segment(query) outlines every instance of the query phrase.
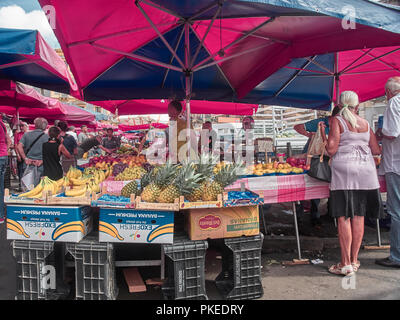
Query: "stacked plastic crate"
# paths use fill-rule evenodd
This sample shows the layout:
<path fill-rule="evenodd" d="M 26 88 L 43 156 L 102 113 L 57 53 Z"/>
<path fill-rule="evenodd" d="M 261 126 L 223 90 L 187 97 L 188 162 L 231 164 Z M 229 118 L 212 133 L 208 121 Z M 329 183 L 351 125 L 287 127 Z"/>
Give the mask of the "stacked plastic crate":
<path fill-rule="evenodd" d="M 115 264 L 113 245 L 112 243 L 98 243 L 98 235 L 90 235 L 78 243 L 67 243 L 67 251 L 71 254 L 74 259 L 75 269 L 75 299 L 80 300 L 116 300 L 118 293 L 118 288 L 116 283 Z"/>
<path fill-rule="evenodd" d="M 45 241 L 33 241 L 15 240 L 11 242 L 13 254 L 17 264 L 17 281 L 16 300 L 53 300 L 58 298 L 54 291 L 55 287 L 55 276 L 54 261 L 49 261 L 54 249 L 54 243 Z"/>
<path fill-rule="evenodd" d="M 250 237 L 246 236 L 235 238 L 227 238 L 223 240 L 227 250 L 222 250 L 222 271 L 216 279 L 216 285 L 222 295 L 226 299 L 238 300 L 243 299 L 256 299 L 263 296 L 263 289 L 261 281 L 261 251 L 264 236 L 261 232 L 259 235 Z"/>
<path fill-rule="evenodd" d="M 166 256 L 166 262 L 167 278 L 162 287 L 163 294 L 165 299 L 172 299 L 177 300 L 181 299 L 192 300 L 197 300 L 208 299 L 205 288 L 205 257 L 208 246 L 208 242 L 204 240 L 193 241 L 188 239 L 186 235 L 174 235 L 174 244 L 163 245 L 163 249 Z"/>

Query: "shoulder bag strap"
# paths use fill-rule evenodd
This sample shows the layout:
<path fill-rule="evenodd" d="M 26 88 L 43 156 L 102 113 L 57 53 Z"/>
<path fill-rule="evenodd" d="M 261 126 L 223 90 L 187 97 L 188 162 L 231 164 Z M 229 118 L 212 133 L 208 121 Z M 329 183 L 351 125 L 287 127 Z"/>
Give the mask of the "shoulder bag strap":
<path fill-rule="evenodd" d="M 27 156 L 31 149 L 35 144 L 44 134 L 44 132 L 41 132 L 43 133 L 39 135 L 31 144 L 27 150 L 28 151 L 24 154 Z"/>

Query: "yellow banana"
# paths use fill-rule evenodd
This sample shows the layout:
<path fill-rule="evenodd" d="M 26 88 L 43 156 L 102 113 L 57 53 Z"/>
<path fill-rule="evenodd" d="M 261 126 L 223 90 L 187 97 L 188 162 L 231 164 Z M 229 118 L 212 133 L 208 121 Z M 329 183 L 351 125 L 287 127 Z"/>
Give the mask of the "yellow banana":
<path fill-rule="evenodd" d="M 124 240 L 124 238 L 120 236 L 116 228 L 112 225 L 108 223 L 101 221 L 99 223 L 99 230 L 100 232 L 104 232 L 115 238 L 117 238 L 122 241 Z"/>
<path fill-rule="evenodd" d="M 25 193 L 19 194 L 18 196 L 19 198 L 22 197 L 30 198 L 32 195 L 36 195 L 37 193 L 41 193 L 42 190 L 44 185 L 43 180 L 43 178 L 38 184 L 36 187 L 29 191 Z"/>
<path fill-rule="evenodd" d="M 147 240 L 149 242 L 151 242 L 156 238 L 162 235 L 175 232 L 174 231 L 174 227 L 173 224 L 168 224 L 159 227 L 155 229 L 148 235 Z"/>
<path fill-rule="evenodd" d="M 87 190 L 87 189 L 86 185 L 84 188 L 80 188 L 67 190 L 65 191 L 65 195 L 67 196 L 76 197 L 80 196 L 84 196 Z"/>
<path fill-rule="evenodd" d="M 76 186 L 82 185 L 84 185 L 89 182 L 87 181 L 90 179 L 85 178 L 87 179 L 82 179 L 70 178 L 70 182 L 74 185 L 78 185 Z"/>
<path fill-rule="evenodd" d="M 17 233 L 22 235 L 26 238 L 30 238 L 30 236 L 26 234 L 22 226 L 17 222 L 13 220 L 7 218 L 7 229 L 9 229 Z"/>
<path fill-rule="evenodd" d="M 76 223 L 74 224 L 72 223 L 66 226 L 62 225 L 54 230 L 52 235 L 52 239 L 55 240 L 56 240 L 61 236 L 66 233 L 71 232 L 81 232 L 83 235 L 85 232 L 84 226 L 80 223 Z"/>

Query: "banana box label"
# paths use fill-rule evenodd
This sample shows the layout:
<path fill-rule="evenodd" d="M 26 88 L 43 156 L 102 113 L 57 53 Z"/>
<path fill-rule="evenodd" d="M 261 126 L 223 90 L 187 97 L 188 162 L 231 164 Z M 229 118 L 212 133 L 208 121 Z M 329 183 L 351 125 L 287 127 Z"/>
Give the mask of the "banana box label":
<path fill-rule="evenodd" d="M 87 206 L 83 207 L 60 207 L 7 205 L 7 239 L 26 240 L 58 241 L 65 242 L 78 242 L 87 234 L 92 230 L 93 225 L 90 212 L 91 208 Z"/>
<path fill-rule="evenodd" d="M 174 211 L 150 211 L 126 209 L 108 208 L 100 208 L 99 231 L 99 242 L 118 242 L 141 243 L 157 243 L 168 244 L 173 243 L 174 223 Z"/>

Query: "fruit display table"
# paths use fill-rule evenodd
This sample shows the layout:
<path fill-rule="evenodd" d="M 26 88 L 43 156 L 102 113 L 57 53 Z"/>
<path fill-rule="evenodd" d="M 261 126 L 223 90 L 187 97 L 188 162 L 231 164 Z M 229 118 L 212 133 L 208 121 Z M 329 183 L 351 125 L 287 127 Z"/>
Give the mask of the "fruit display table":
<path fill-rule="evenodd" d="M 329 198 L 329 183 L 315 179 L 305 174 L 299 174 L 297 175 L 263 176 L 239 179 L 233 184 L 226 188 L 228 190 L 232 188 L 238 188 L 242 186 L 242 183 L 248 189 L 254 192 L 258 192 L 262 191 L 264 195 L 264 203 L 280 203 L 314 199 Z"/>
<path fill-rule="evenodd" d="M 329 183 L 315 179 L 305 174 L 299 174 L 297 175 L 284 175 L 266 176 L 243 178 L 238 180 L 234 183 L 226 188 L 226 190 L 243 187 L 254 192 L 262 192 L 264 196 L 264 203 L 267 204 L 287 202 L 292 202 L 292 206 L 298 251 L 299 260 L 302 260 L 299 235 L 298 230 L 297 217 L 295 203 L 296 201 L 329 198 Z M 386 192 L 386 184 L 384 176 L 378 176 L 381 192 Z M 379 228 L 377 228 L 378 235 L 378 239 L 380 239 Z M 379 219 L 377 222 L 379 226 Z M 380 240 L 378 242 L 380 245 Z"/>

